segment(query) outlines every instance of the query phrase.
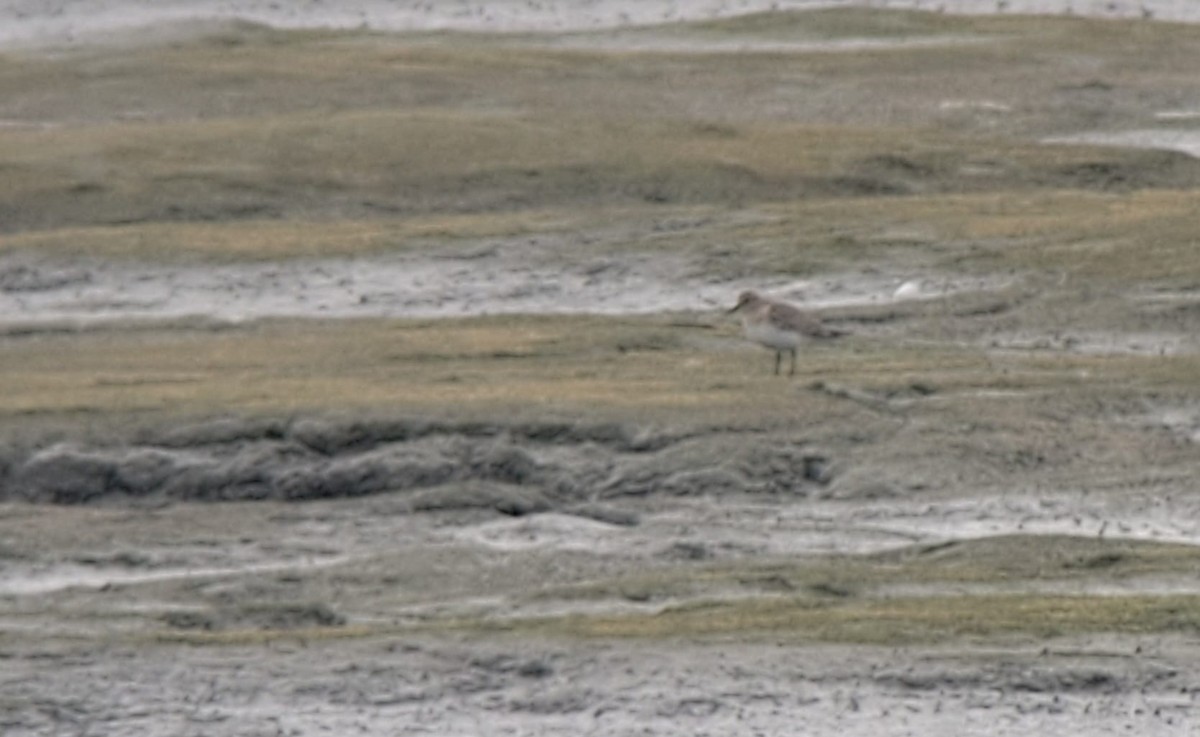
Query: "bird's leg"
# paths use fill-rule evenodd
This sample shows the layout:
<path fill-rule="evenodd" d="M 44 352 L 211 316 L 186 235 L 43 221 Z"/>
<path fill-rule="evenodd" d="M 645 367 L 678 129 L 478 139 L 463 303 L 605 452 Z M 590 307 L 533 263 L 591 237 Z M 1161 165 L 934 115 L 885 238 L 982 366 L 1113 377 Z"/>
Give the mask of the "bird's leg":
<path fill-rule="evenodd" d="M 775 359 L 775 367 L 774 374 L 779 376 L 780 371 L 782 355 L 782 351 L 778 350 L 777 349 Z"/>
<path fill-rule="evenodd" d="M 790 359 L 791 357 L 789 376 L 794 376 L 796 368 L 796 360 L 797 352 L 795 348 L 791 348 L 790 351 Z"/>

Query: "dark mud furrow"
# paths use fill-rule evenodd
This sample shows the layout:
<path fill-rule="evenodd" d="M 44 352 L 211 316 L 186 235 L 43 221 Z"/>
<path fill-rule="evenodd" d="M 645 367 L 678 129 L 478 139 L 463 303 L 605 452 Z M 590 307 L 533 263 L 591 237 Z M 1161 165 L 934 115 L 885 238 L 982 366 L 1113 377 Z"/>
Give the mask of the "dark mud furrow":
<path fill-rule="evenodd" d="M 511 493 L 498 493 L 496 485 L 522 490 L 517 495 L 538 510 L 620 496 L 768 493 L 803 496 L 830 481 L 829 460 L 803 441 L 776 439 L 763 444 L 745 443 L 736 431 L 684 434 L 657 433 L 614 424 L 528 423 L 507 425 L 491 422 L 445 423 L 419 420 L 337 423 L 302 419 L 293 423 L 219 421 L 183 428 L 113 447 L 63 443 L 26 451 L 9 451 L 0 498 L 42 503 L 83 504 L 104 501 L 154 501 L 312 500 L 426 490 L 472 482 L 492 483 L 469 493 L 457 486 L 443 496 L 426 492 L 419 504 L 432 509 L 457 505 L 523 510 Z"/>

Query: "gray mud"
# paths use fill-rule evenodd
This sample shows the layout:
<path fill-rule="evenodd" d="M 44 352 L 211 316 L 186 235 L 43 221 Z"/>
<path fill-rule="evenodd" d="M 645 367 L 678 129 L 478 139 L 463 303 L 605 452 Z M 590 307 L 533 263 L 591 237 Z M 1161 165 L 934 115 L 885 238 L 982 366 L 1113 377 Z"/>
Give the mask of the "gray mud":
<path fill-rule="evenodd" d="M 346 318 L 371 317 L 401 318 L 460 317 L 493 314 L 639 314 L 709 310 L 729 306 L 731 296 L 749 288 L 768 289 L 784 298 L 799 299 L 814 307 L 868 305 L 929 298 L 1004 286 L 1002 280 L 985 277 L 906 278 L 903 274 L 827 275 L 812 279 L 706 276 L 698 259 L 646 254 L 618 254 L 566 261 L 557 253 L 580 238 L 596 244 L 592 236 L 526 238 L 518 242 L 490 239 L 443 249 L 438 256 L 410 255 L 219 265 L 157 265 L 87 259 L 34 257 L 24 254 L 0 256 L 0 329 L 119 321 L 194 318 L 230 322 L 276 317 Z"/>
<path fill-rule="evenodd" d="M 318 734 L 363 731 L 401 734 L 680 735 L 750 731 L 763 734 L 903 734 L 1019 735 L 1031 729 L 1079 734 L 1186 735 L 1200 692 L 1194 636 L 1032 638 L 941 646 L 797 645 L 751 639 L 586 640 L 516 634 L 423 634 L 409 625 L 458 617 L 530 617 L 617 611 L 653 613 L 673 604 L 651 590 L 624 589 L 616 602 L 516 594 L 578 584 L 618 571 L 701 566 L 841 549 L 889 549 L 908 542 L 1037 524 L 1065 529 L 1095 498 L 1008 500 L 987 505 L 740 504 L 717 499 L 672 502 L 634 500 L 518 517 L 470 508 L 487 495 L 475 490 L 472 504 L 416 515 L 395 494 L 337 503 L 177 506 L 155 510 L 75 507 L 7 508 L 2 522 L 9 545 L 0 584 L 4 630 L 3 722 L 6 735 Z M 55 529 L 78 530 L 71 541 L 14 542 Z M 1050 590 L 1083 593 L 1089 589 L 1058 583 Z M 177 631 L 184 645 L 150 635 Z M 1103 511 L 1131 521 L 1125 508 Z"/>
<path fill-rule="evenodd" d="M 399 638 L 337 645 L 279 642 L 265 659 L 258 648 L 228 647 L 218 654 L 183 646 L 144 650 L 117 648 L 104 652 L 20 653 L 6 660 L 5 689 L 11 704 L 3 722 L 8 735 L 82 734 L 100 730 L 109 735 L 170 734 L 521 734 L 525 735 L 736 734 L 886 734 L 1027 735 L 1032 723 L 1041 734 L 1184 736 L 1200 689 L 1193 643 L 1169 642 L 1124 643 L 1116 650 L 1103 641 L 1076 643 L 1061 652 L 1022 647 L 1005 653 L 978 652 L 965 661 L 962 653 L 933 650 L 920 655 L 869 648 L 813 647 L 801 652 L 773 646 L 687 645 L 652 650 L 623 643 L 584 646 L 514 640 L 449 642 Z"/>
<path fill-rule="evenodd" d="M 108 442 L 65 442 L 27 447 L 8 444 L 0 485 L 6 501 L 75 505 L 100 503 L 152 508 L 174 502 L 297 502 L 383 496 L 395 511 L 485 510 L 512 517 L 564 512 L 620 526 L 637 522 L 637 511 L 620 512 L 622 503 L 661 498 L 698 526 L 714 526 L 696 539 L 722 540 L 721 525 L 730 524 L 728 545 L 769 554 L 812 552 L 864 552 L 905 544 L 1023 532 L 1102 535 L 1107 528 L 1126 537 L 1200 544 L 1196 502 L 1189 496 L 1057 489 L 1024 494 L 1018 486 L 999 496 L 961 494 L 927 479 L 915 500 L 899 483 L 916 483 L 893 463 L 890 475 L 870 453 L 857 452 L 820 437 L 731 426 L 667 430 L 628 425 L 561 422 L 450 422 L 424 419 L 361 421 L 249 421 L 215 420 Z M 1196 418 L 1175 406 L 1160 416 L 1150 415 L 1142 420 L 1152 432 L 1160 427 L 1190 438 Z M 508 522 L 497 522 L 492 533 L 475 541 L 502 546 Z M 536 533 L 536 524 L 521 523 L 530 544 L 554 546 Z M 740 510 L 725 522 L 705 517 L 724 507 Z"/>
<path fill-rule="evenodd" d="M 241 0 L 235 3 L 201 0 L 99 2 L 76 0 L 48 3 L 8 0 L 0 5 L 0 17 L 5 17 L 0 42 L 5 45 L 64 45 L 115 38 L 124 43 L 143 41 L 149 32 L 159 38 L 170 38 L 173 25 L 177 34 L 196 24 L 245 21 L 285 28 L 366 28 L 389 31 L 561 32 L 725 18 L 767 11 L 860 6 L 962 13 L 1058 14 L 1196 22 L 1200 17 L 1200 9 L 1182 0 L 1005 0 L 999 4 L 993 0 L 614 0 L 592 2 L 508 0 L 398 3 L 385 0 L 357 0 L 351 3 L 307 4 L 302 8 L 259 0 Z"/>
<path fill-rule="evenodd" d="M 837 576 L 801 586 L 761 564 L 845 556 L 954 556 L 963 540 L 998 541 L 1010 535 L 1084 540 L 1200 544 L 1200 508 L 1170 477 L 1125 489 L 1119 482 L 1073 491 L 985 491 L 981 478 L 969 494 L 918 493 L 885 483 L 842 446 L 750 428 L 657 429 L 616 423 L 304 419 L 284 421 L 227 419 L 99 439 L 9 447 L 2 485 L 10 496 L 0 507 L 0 687 L 5 735 L 317 734 L 358 730 L 404 734 L 687 734 L 735 732 L 875 735 L 885 733 L 988 735 L 1063 730 L 1085 734 L 1185 735 L 1200 691 L 1193 634 L 1028 636 L 942 644 L 796 644 L 784 633 L 632 640 L 505 632 L 505 622 L 630 614 L 652 617 L 681 608 L 794 594 L 853 601 L 862 596 L 929 597 L 1012 592 L 1080 596 L 1174 595 L 1194 591 L 1194 573 L 1126 568 L 1123 548 L 1056 554 L 1071 577 L 970 583 L 876 582 Z M 1186 434 L 1195 418 L 1178 409 L 1141 420 Z M 459 620 L 491 622 L 495 632 L 425 632 Z"/>

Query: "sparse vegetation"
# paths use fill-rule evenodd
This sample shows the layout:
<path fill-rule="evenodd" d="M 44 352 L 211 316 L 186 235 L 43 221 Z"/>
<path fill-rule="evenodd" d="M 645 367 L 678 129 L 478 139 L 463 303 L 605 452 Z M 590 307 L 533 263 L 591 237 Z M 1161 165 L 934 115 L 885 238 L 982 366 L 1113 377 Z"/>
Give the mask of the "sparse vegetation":
<path fill-rule="evenodd" d="M 1026 636 L 1049 638 L 1096 632 L 1128 634 L 1195 632 L 1200 625 L 1195 613 L 1200 599 L 1191 595 L 1103 597 L 1098 596 L 1016 595 L 961 596 L 828 601 L 764 598 L 727 602 L 701 602 L 648 615 L 606 616 L 578 616 L 554 620 L 537 620 L 500 624 L 495 628 L 526 633 L 590 637 L 715 638 L 734 636 L 744 640 L 843 642 L 879 645 L 924 644 L 960 639 Z M 465 623 L 464 627 L 486 629 L 488 625 Z"/>
<path fill-rule="evenodd" d="M 276 319 L 230 324 L 202 319 L 6 327 L 1 336 L 0 433 L 24 450 L 58 441 L 115 443 L 212 417 L 285 426 L 312 417 L 431 417 L 498 422 L 570 418 L 711 434 L 751 432 L 813 451 L 815 498 L 934 498 L 1062 489 L 1192 488 L 1197 355 L 1143 335 L 1189 335 L 1197 328 L 1195 202 L 1200 164 L 1185 154 L 1045 143 L 1051 135 L 1146 125 L 1147 115 L 1194 99 L 1198 29 L 1160 24 L 1122 25 L 1076 19 L 980 18 L 838 10 L 560 37 L 290 32 L 236 25 L 202 40 L 0 58 L 0 255 L 204 265 L 314 258 L 426 254 L 517 236 L 552 239 L 563 262 L 607 255 L 682 256 L 701 278 L 858 273 L 994 278 L 983 292 L 828 311 L 856 335 L 803 357 L 797 383 L 774 380 L 765 356 L 736 339 L 734 326 L 712 314 L 625 317 L 513 315 L 439 321 Z M 704 560 L 706 548 L 685 548 L 635 574 L 598 574 L 571 585 L 527 579 L 497 594 L 515 600 L 659 605 L 653 613 L 463 617 L 457 599 L 414 629 L 604 637 L 732 637 L 896 643 L 1095 632 L 1194 632 L 1192 595 L 1056 595 L 1045 584 L 1179 575 L 1196 565 L 1193 548 L 1103 539 L 1016 536 L 875 555 L 812 556 L 724 565 Z M 406 624 L 362 622 L 353 599 L 299 614 L 296 629 L 320 638 L 411 632 Z M 167 640 L 245 643 L 276 636 L 248 614 L 218 633 L 169 631 Z M 442 487 L 424 508 L 478 511 L 471 488 Z M 206 628 L 212 613 L 200 606 L 151 620 L 177 629 Z M 373 616 L 412 602 L 372 593 Z M 1153 416 L 1158 404 L 1185 411 L 1175 426 Z M 333 601 L 320 586 L 297 601 Z M 629 233 L 590 238 L 620 223 Z M 192 592 L 163 594 L 195 606 Z"/>

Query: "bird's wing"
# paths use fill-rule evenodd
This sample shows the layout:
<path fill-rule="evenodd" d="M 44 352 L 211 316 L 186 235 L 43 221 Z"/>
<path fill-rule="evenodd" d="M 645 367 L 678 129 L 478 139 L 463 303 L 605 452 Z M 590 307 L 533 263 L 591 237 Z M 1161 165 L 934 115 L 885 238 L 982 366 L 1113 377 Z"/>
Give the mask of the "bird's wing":
<path fill-rule="evenodd" d="M 779 303 L 772 303 L 768 311 L 768 318 L 771 325 L 778 329 L 796 332 L 807 337 L 816 338 L 831 338 L 845 334 L 825 326 L 814 316 L 791 305 Z"/>

